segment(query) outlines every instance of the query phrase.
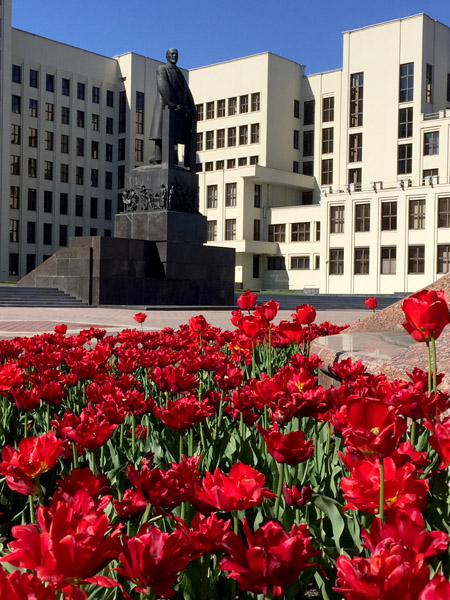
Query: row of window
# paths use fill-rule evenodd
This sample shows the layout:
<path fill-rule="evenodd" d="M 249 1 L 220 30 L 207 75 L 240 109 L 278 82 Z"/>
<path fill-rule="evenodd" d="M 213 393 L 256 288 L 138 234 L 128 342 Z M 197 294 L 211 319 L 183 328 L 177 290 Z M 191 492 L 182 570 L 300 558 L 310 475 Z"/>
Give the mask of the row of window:
<path fill-rule="evenodd" d="M 312 241 L 312 227 L 310 222 L 301 222 L 297 223 L 291 223 L 290 230 L 290 242 Z M 286 224 L 273 224 L 268 226 L 268 241 L 273 242 L 286 242 Z M 314 241 L 320 241 L 320 222 L 315 222 L 314 229 Z"/>
<path fill-rule="evenodd" d="M 42 223 L 42 241 L 43 245 L 53 245 L 53 230 L 52 223 Z M 19 242 L 19 221 L 10 218 L 9 227 L 9 242 Z M 29 221 L 27 224 L 27 243 L 32 244 L 36 244 L 37 242 L 36 222 Z M 68 246 L 68 225 L 63 225 L 59 225 L 59 246 Z M 80 231 L 82 232 L 83 228 L 81 227 L 75 227 L 75 236 L 83 235 Z M 97 228 L 90 228 L 90 236 L 97 236 Z M 107 232 L 111 230 L 105 230 L 105 236 L 111 236 Z"/>
<path fill-rule="evenodd" d="M 37 189 L 28 188 L 27 207 L 28 211 L 37 211 L 38 200 Z M 20 189 L 15 186 L 11 186 L 10 191 L 10 209 L 20 209 Z M 66 193 L 60 193 L 59 198 L 59 214 L 64 215 L 69 215 L 69 195 Z M 53 192 L 46 190 L 43 197 L 43 212 L 49 213 L 53 213 Z M 84 197 L 80 195 L 76 195 L 74 212 L 75 216 L 83 217 L 84 211 Z M 104 204 L 104 220 L 112 220 L 112 199 L 105 199 Z M 98 218 L 98 198 L 90 198 L 90 218 Z"/>
<path fill-rule="evenodd" d="M 222 170 L 226 167 L 228 169 L 233 169 L 237 167 L 244 167 L 250 165 L 255 165 L 259 164 L 259 156 L 256 155 L 248 157 L 240 157 L 236 160 L 235 158 L 225 160 L 219 160 L 214 163 L 213 161 L 208 161 L 204 163 L 197 163 L 196 168 L 197 172 L 203 172 L 201 171 L 209 172 L 213 171 L 215 166 L 215 170 Z"/>
<path fill-rule="evenodd" d="M 206 104 L 201 103 L 196 105 L 197 111 L 197 120 L 220 118 L 227 116 L 226 113 L 226 108 L 228 108 L 227 115 L 232 116 L 238 114 L 238 107 L 240 114 L 247 113 L 251 110 L 252 112 L 260 110 L 260 94 L 258 91 L 257 93 L 247 94 L 236 97 L 232 97 L 227 99 L 222 99 L 215 101 L 206 102 Z"/>
<path fill-rule="evenodd" d="M 54 181 L 54 163 L 51 161 L 43 161 L 43 180 Z M 11 155 L 11 160 L 10 171 L 11 175 L 21 175 L 21 163 L 20 156 L 15 155 Z M 30 178 L 38 178 L 38 161 L 34 158 L 28 158 L 28 163 L 27 176 Z M 85 185 L 85 167 L 75 166 L 75 185 Z M 65 183 L 69 183 L 69 164 L 60 164 L 60 182 Z M 90 169 L 90 180 L 89 185 L 92 187 L 99 187 L 99 169 Z M 113 189 L 113 173 L 110 171 L 105 171 L 105 189 Z M 121 170 L 119 166 L 118 172 Z"/>
<path fill-rule="evenodd" d="M 210 150 L 224 148 L 227 141 L 227 147 L 233 147 L 237 145 L 245 145 L 251 143 L 259 143 L 260 133 L 260 127 L 259 123 L 254 123 L 249 126 L 245 125 L 238 127 L 229 127 L 226 132 L 225 129 L 214 130 L 197 133 L 197 151 Z"/>
<path fill-rule="evenodd" d="M 33 88 L 39 88 L 39 71 L 34 69 L 29 69 L 29 86 Z M 20 84 L 22 83 L 22 66 L 13 64 L 12 67 L 12 82 Z M 45 87 L 46 91 L 53 93 L 55 92 L 55 75 L 46 73 L 45 78 Z M 68 78 L 61 78 L 61 94 L 65 96 L 70 96 L 71 92 L 71 80 Z M 77 82 L 77 99 L 82 100 L 86 100 L 86 84 L 82 82 Z M 91 86 L 91 97 L 92 103 L 99 104 L 100 102 L 100 87 L 96 86 Z M 114 106 L 114 92 L 111 90 L 106 90 L 106 104 L 109 108 Z"/>

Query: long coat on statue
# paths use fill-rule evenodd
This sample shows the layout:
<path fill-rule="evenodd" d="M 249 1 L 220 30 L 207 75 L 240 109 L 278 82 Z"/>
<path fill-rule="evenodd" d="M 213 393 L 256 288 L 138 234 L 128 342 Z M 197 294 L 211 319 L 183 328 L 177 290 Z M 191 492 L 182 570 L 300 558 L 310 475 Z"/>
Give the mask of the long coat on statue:
<path fill-rule="evenodd" d="M 193 98 L 183 74 L 177 66 L 168 63 L 157 68 L 157 94 L 153 114 L 149 139 L 152 140 L 158 140 L 162 139 L 163 110 L 165 106 L 174 107 L 181 106 L 180 110 L 175 112 L 176 117 L 175 136 L 175 143 L 185 143 L 189 137 L 189 133 L 192 129 L 192 122 L 196 120 L 196 109 Z"/>

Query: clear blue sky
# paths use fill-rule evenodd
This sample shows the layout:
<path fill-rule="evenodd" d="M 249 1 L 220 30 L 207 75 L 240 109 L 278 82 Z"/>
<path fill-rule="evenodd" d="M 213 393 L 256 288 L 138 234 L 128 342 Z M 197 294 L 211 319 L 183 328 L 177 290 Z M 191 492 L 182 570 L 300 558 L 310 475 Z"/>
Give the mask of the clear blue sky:
<path fill-rule="evenodd" d="M 308 74 L 342 67 L 342 31 L 425 12 L 431 17 L 450 26 L 450 0 L 189 0 L 166 2 L 151 0 L 13 0 L 13 26 L 34 33 L 108 56 L 112 56 L 131 51 L 164 61 L 166 47 L 175 46 L 180 50 L 180 67 L 193 68 L 266 51 L 270 51 L 305 65 Z"/>

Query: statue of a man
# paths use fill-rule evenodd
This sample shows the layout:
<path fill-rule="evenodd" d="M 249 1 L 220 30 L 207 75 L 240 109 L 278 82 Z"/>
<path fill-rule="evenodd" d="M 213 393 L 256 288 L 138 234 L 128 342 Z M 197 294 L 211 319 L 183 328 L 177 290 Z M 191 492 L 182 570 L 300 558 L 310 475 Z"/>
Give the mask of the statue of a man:
<path fill-rule="evenodd" d="M 191 143 L 193 138 L 196 134 L 196 122 L 197 114 L 193 98 L 183 74 L 176 65 L 178 60 L 178 50 L 174 48 L 169 48 L 166 54 L 167 61 L 165 65 L 160 65 L 157 70 L 157 92 L 149 139 L 155 141 L 155 150 L 149 161 L 152 164 L 160 164 L 162 159 L 163 129 L 163 110 L 167 106 L 173 110 L 175 122 L 175 144 L 183 143 L 187 152 L 187 145 Z M 195 165 L 188 166 L 195 169 Z"/>

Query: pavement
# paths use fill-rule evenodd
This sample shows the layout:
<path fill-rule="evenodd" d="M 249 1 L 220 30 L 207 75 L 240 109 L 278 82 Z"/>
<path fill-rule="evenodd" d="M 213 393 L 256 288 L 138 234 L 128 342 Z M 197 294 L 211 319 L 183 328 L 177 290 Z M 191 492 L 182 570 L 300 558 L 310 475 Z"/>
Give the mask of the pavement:
<path fill-rule="evenodd" d="M 230 323 L 231 309 L 196 307 L 183 307 L 183 309 L 162 309 L 142 310 L 142 307 L 122 307 L 118 308 L 90 307 L 83 306 L 71 308 L 25 307 L 0 307 L 0 339 L 9 339 L 15 337 L 31 336 L 47 332 L 53 332 L 55 325 L 65 323 L 68 328 L 67 334 L 75 334 L 92 326 L 107 330 L 108 333 L 113 333 L 129 328 L 138 328 L 142 327 L 132 318 L 136 312 L 145 312 L 147 318 L 143 324 L 143 329 L 147 331 L 159 330 L 165 327 L 177 328 L 180 324 L 187 323 L 190 317 L 203 314 L 208 322 L 223 329 L 231 329 L 235 327 Z M 370 312 L 366 309 L 357 310 L 335 309 L 333 310 L 317 310 L 316 324 L 327 320 L 336 325 L 352 324 L 369 316 Z M 293 310 L 280 310 L 275 320 L 275 324 L 284 319 L 290 321 Z"/>

